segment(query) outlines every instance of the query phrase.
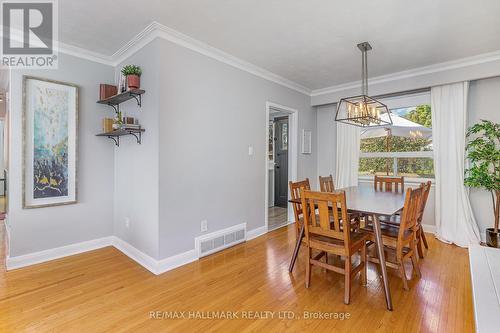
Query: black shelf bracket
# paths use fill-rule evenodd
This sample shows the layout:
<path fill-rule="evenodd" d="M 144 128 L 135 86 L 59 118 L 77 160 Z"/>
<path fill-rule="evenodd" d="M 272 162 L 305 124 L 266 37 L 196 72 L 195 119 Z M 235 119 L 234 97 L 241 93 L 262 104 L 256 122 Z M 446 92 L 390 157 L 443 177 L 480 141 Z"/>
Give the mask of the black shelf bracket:
<path fill-rule="evenodd" d="M 142 106 L 142 94 L 136 94 L 132 92 L 130 92 L 129 95 L 136 100 L 137 104 L 139 107 L 140 109 Z"/>
<path fill-rule="evenodd" d="M 134 136 L 135 137 L 138 144 L 141 144 L 142 142 L 142 132 L 136 132 L 138 133 L 130 132 L 129 133 L 129 134 Z"/>
<path fill-rule="evenodd" d="M 117 115 L 120 111 L 120 109 L 119 104 L 115 104 L 117 105 L 110 103 L 106 104 L 110 106 L 114 109 L 114 110 Z"/>
<path fill-rule="evenodd" d="M 120 143 L 120 141 L 119 136 L 107 136 L 108 138 L 113 140 L 114 141 L 116 146 L 119 147 Z"/>

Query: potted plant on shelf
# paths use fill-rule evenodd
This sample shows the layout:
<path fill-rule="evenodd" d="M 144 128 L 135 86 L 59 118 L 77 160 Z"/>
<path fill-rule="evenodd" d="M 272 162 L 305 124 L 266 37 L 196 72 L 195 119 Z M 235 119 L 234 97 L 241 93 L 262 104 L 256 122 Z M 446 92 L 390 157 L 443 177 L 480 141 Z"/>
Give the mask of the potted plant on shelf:
<path fill-rule="evenodd" d="M 121 72 L 127 79 L 127 86 L 131 89 L 138 89 L 140 86 L 140 77 L 142 73 L 142 71 L 140 67 L 135 65 L 127 65 L 122 68 Z"/>
<path fill-rule="evenodd" d="M 123 112 L 119 111 L 115 114 L 115 117 L 112 126 L 113 130 L 118 130 L 122 128 L 123 126 L 123 122 L 122 113 Z"/>
<path fill-rule="evenodd" d="M 500 248 L 500 236 L 499 232 L 500 214 L 500 124 L 487 120 L 483 120 L 468 129 L 466 137 L 475 136 L 467 145 L 468 158 L 471 163 L 470 168 L 466 169 L 465 185 L 471 187 L 482 188 L 488 190 L 491 194 L 494 216 L 494 227 L 486 229 L 486 241 L 488 246 Z"/>

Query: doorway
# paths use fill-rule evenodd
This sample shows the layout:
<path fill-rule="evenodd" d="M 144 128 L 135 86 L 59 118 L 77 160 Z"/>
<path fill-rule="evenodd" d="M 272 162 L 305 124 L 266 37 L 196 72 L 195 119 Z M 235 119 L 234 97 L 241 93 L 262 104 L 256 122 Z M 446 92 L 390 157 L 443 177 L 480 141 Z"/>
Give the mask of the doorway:
<path fill-rule="evenodd" d="M 296 180 L 297 164 L 297 111 L 293 109 L 280 105 L 272 103 L 267 103 L 266 123 L 268 127 L 267 129 L 266 154 L 266 196 L 265 203 L 266 212 L 265 217 L 267 230 L 273 230 L 284 226 L 293 221 L 293 211 L 288 202 L 289 198 L 289 189 L 288 182 Z"/>

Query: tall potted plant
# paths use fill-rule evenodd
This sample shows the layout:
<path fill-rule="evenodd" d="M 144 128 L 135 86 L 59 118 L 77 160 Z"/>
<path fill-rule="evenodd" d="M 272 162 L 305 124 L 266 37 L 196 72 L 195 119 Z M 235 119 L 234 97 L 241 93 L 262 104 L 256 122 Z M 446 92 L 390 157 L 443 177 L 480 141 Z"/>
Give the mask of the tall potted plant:
<path fill-rule="evenodd" d="M 140 77 L 142 73 L 142 71 L 140 67 L 135 65 L 127 65 L 123 67 L 121 71 L 124 76 L 126 76 L 127 80 L 127 86 L 131 89 L 138 89 L 140 86 Z"/>
<path fill-rule="evenodd" d="M 467 146 L 468 158 L 472 165 L 466 170 L 465 181 L 465 186 L 481 188 L 488 190 L 491 194 L 494 216 L 494 227 L 486 229 L 486 240 L 488 246 L 500 248 L 500 236 L 499 232 L 500 214 L 500 124 L 485 120 L 483 120 L 468 129 L 467 133 L 467 137 L 472 137 Z"/>

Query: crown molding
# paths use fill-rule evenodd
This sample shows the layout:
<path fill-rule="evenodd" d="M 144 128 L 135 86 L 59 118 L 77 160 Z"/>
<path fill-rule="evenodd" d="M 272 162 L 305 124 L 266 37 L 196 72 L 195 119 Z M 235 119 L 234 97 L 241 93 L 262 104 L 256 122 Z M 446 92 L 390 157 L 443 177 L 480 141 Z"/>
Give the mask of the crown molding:
<path fill-rule="evenodd" d="M 153 21 L 135 36 L 131 39 L 115 52 L 110 56 L 113 60 L 113 66 L 117 66 L 124 61 L 129 57 L 138 51 L 148 43 L 157 37 L 157 27 L 158 23 L 155 21 Z"/>
<path fill-rule="evenodd" d="M 434 73 L 476 65 L 500 60 L 500 50 L 496 51 L 459 59 L 435 64 L 393 73 L 372 78 L 368 80 L 368 84 L 376 84 L 399 80 Z M 310 95 L 313 97 L 355 88 L 361 88 L 361 81 L 354 81 L 325 88 L 313 90 Z"/>
<path fill-rule="evenodd" d="M 284 86 L 301 93 L 310 96 L 311 89 L 238 58 L 218 49 L 163 25 L 154 21 L 110 56 L 106 55 L 68 44 L 55 40 L 58 52 L 114 67 L 116 67 L 156 38 L 161 38 L 209 57 L 277 84 Z M 21 37 L 16 36 L 23 36 L 20 34 L 15 35 L 16 39 L 22 41 Z"/>
<path fill-rule="evenodd" d="M 112 57 L 108 56 L 102 54 L 78 47 L 74 46 L 64 43 L 58 42 L 58 51 L 62 53 L 88 60 L 106 65 L 110 66 L 114 66 L 114 63 Z"/>
<path fill-rule="evenodd" d="M 154 21 L 128 42 L 111 56 L 114 66 L 116 66 L 124 61 L 147 44 L 156 38 L 160 38 L 171 42 L 204 55 L 231 66 L 278 84 L 289 88 L 309 96 L 311 92 L 311 89 L 250 63 L 184 34 L 159 23 Z"/>
<path fill-rule="evenodd" d="M 102 54 L 67 44 L 59 42 L 59 52 L 67 54 L 114 67 L 116 67 L 156 38 L 161 38 L 226 64 L 267 80 L 294 90 L 311 97 L 319 96 L 361 87 L 361 81 L 350 82 L 314 90 L 243 60 L 182 33 L 157 22 L 153 21 L 140 32 L 110 56 Z M 477 65 L 500 60 L 500 50 L 491 52 L 416 68 L 371 78 L 368 82 L 372 85 L 435 73 Z"/>
<path fill-rule="evenodd" d="M 113 62 L 111 57 L 95 52 L 75 46 L 64 43 L 54 39 L 53 44 L 54 48 L 56 51 L 84 59 L 112 66 Z M 17 29 L 11 27 L 11 32 L 10 39 L 23 43 L 24 41 L 24 33 Z"/>

